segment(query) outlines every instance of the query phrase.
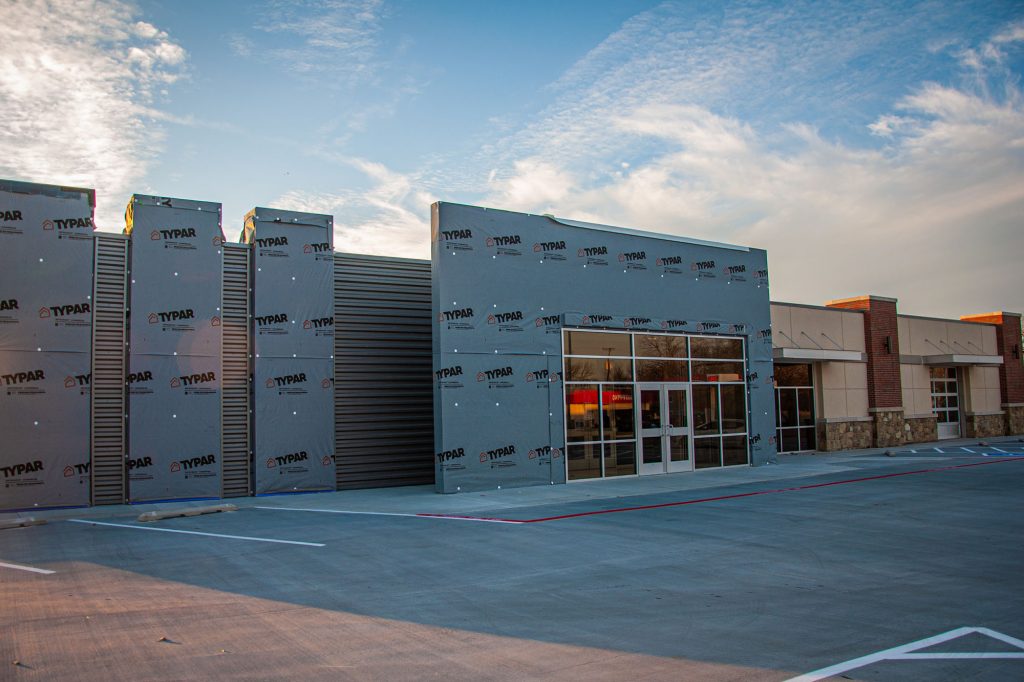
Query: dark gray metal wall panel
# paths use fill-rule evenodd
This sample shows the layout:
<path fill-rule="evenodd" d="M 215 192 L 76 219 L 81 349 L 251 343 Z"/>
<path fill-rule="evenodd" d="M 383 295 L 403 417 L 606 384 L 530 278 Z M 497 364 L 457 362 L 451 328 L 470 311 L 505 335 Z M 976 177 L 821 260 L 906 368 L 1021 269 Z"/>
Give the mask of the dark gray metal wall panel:
<path fill-rule="evenodd" d="M 130 326 L 128 437 L 129 498 L 134 501 L 220 497 L 221 493 L 221 359 L 223 240 L 220 203 L 134 194 L 127 209 L 127 229 L 130 233 Z"/>
<path fill-rule="evenodd" d="M 126 500 L 125 472 L 126 436 L 125 430 L 127 353 L 126 348 L 126 311 L 128 299 L 127 278 L 128 239 L 124 236 L 97 233 L 95 237 L 93 302 L 94 306 L 92 338 L 91 395 L 91 455 L 92 501 L 94 505 L 121 504 Z"/>
<path fill-rule="evenodd" d="M 87 190 L 0 180 L 0 435 L 0 510 L 88 504 L 89 384 L 94 192 Z"/>
<path fill-rule="evenodd" d="M 435 435 L 437 488 L 442 492 L 481 490 L 498 486 L 560 483 L 565 480 L 564 458 L 551 457 L 549 466 L 538 466 L 536 452 L 564 452 L 564 412 L 562 405 L 560 329 L 564 326 L 637 331 L 722 334 L 745 337 L 747 353 L 750 462 L 758 465 L 773 459 L 774 407 L 770 384 L 762 380 L 772 374 L 767 258 L 763 250 L 678 239 L 511 212 L 440 202 L 432 213 L 433 312 L 436 321 L 433 354 L 438 381 L 435 391 Z M 547 428 L 551 442 L 541 446 L 535 442 Z M 547 383 L 537 383 L 537 369 L 546 367 Z"/>
<path fill-rule="evenodd" d="M 246 216 L 243 240 L 252 246 L 253 450 L 253 488 L 256 494 L 334 489 L 334 318 L 333 303 L 334 261 L 332 249 L 333 217 L 325 215 L 256 208 Z"/>
<path fill-rule="evenodd" d="M 251 372 L 249 331 L 250 325 L 250 297 L 249 264 L 251 249 L 248 245 L 224 244 L 222 324 L 222 444 L 223 497 L 239 497 L 251 494 L 250 447 Z"/>
<path fill-rule="evenodd" d="M 335 254 L 335 441 L 338 489 L 347 489 L 433 483 L 433 440 L 431 343 L 430 262 L 425 261 L 344 254 Z"/>

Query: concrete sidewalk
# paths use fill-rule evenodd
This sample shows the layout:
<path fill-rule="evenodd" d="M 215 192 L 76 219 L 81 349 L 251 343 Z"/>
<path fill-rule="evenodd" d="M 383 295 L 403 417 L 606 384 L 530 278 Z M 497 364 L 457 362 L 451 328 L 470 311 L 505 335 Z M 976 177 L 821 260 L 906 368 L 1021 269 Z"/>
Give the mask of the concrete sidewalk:
<path fill-rule="evenodd" d="M 208 506 L 228 502 L 239 507 L 311 508 L 327 510 L 415 514 L 490 514 L 531 507 L 683 492 L 815 476 L 884 467 L 900 461 L 942 461 L 971 454 L 930 453 L 935 448 L 945 449 L 976 446 L 980 442 L 1024 452 L 1024 436 L 1005 436 L 991 439 L 960 439 L 908 445 L 897 448 L 880 448 L 778 455 L 777 464 L 754 467 L 737 467 L 651 476 L 585 480 L 562 485 L 538 486 L 444 495 L 436 493 L 433 486 L 413 486 L 316 493 L 304 493 L 196 501 L 177 501 L 0 513 L 0 521 L 32 517 L 38 519 L 134 517 L 145 512 L 161 512 Z"/>

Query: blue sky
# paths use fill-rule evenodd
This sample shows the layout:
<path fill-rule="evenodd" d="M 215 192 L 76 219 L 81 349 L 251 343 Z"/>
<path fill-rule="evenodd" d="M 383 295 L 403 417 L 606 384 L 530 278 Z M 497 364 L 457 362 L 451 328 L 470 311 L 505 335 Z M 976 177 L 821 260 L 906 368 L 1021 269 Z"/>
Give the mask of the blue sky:
<path fill-rule="evenodd" d="M 864 293 L 896 296 L 906 313 L 948 316 L 998 309 L 1024 311 L 1024 107 L 1020 79 L 1024 66 L 1024 7 L 1018 2 L 468 2 L 360 0 L 211 2 L 174 1 L 0 0 L 0 177 L 97 187 L 99 228 L 120 231 L 124 206 L 132 191 L 221 201 L 226 234 L 236 238 L 244 212 L 256 204 L 333 213 L 338 250 L 428 258 L 430 203 L 438 198 L 767 247 L 775 299 L 809 303 Z"/>

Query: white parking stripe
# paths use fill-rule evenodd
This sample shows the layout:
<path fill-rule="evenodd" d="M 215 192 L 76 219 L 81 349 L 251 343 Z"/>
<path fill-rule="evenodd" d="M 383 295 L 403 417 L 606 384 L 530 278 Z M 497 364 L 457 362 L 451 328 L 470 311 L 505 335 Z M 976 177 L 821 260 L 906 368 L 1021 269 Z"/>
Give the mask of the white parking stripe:
<path fill-rule="evenodd" d="M 324 544 L 298 541 L 254 537 L 212 533 L 145 526 L 130 525 L 77 519 L 68 519 L 69 522 L 140 530 L 175 533 L 193 535 L 231 539 L 263 542 L 316 547 L 324 547 Z"/>
<path fill-rule="evenodd" d="M 960 449 L 970 453 L 973 454 L 977 454 L 976 452 L 970 449 L 965 447 L 961 447 Z"/>
<path fill-rule="evenodd" d="M 0 562 L 0 567 L 20 570 L 47 575 L 56 573 L 54 570 L 42 569 L 24 565 L 5 563 Z"/>
<path fill-rule="evenodd" d="M 786 682 L 814 682 L 838 675 L 851 670 L 887 660 L 960 659 L 1024 659 L 1024 641 L 984 627 L 962 627 L 941 634 L 870 654 L 791 678 Z M 912 653 L 919 650 L 968 635 L 973 633 L 981 634 L 1022 649 L 1022 652 L 936 652 Z"/>
<path fill-rule="evenodd" d="M 990 449 L 1001 453 L 1006 454 L 1006 451 L 996 447 L 992 446 L 990 446 Z"/>
<path fill-rule="evenodd" d="M 283 507 L 254 506 L 253 509 L 292 511 L 320 513 L 326 513 L 356 515 L 392 516 L 407 517 L 417 517 L 417 515 L 412 513 L 397 513 L 379 512 L 357 511 L 322 509 L 296 508 Z"/>

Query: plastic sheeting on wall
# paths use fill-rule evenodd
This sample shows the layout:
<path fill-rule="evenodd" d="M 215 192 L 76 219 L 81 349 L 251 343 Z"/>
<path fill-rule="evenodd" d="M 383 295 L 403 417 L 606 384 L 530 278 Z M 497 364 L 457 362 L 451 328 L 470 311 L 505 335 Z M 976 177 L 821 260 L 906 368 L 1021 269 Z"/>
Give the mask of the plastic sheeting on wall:
<path fill-rule="evenodd" d="M 721 334 L 746 338 L 750 457 L 756 465 L 774 458 L 774 420 L 770 318 L 766 253 L 762 250 L 681 239 L 456 204 L 440 203 L 433 205 L 432 238 L 434 336 L 436 480 L 441 493 L 500 487 L 565 482 L 561 360 L 562 327 L 642 331 Z"/>
<path fill-rule="evenodd" d="M 89 499 L 89 389 L 94 191 L 11 181 L 0 181 L 0 432 L 4 437 L 0 450 L 0 509 L 86 505 Z"/>
<path fill-rule="evenodd" d="M 247 214 L 242 240 L 253 245 L 254 444 L 254 487 L 257 494 L 335 489 L 333 353 L 334 343 L 334 289 L 333 220 L 332 216 L 258 208 Z"/>
<path fill-rule="evenodd" d="M 128 207 L 126 232 L 131 236 L 128 455 L 129 500 L 134 501 L 220 497 L 221 493 L 221 423 L 220 416 L 222 248 L 221 205 L 217 203 L 139 195 L 133 195 Z"/>

